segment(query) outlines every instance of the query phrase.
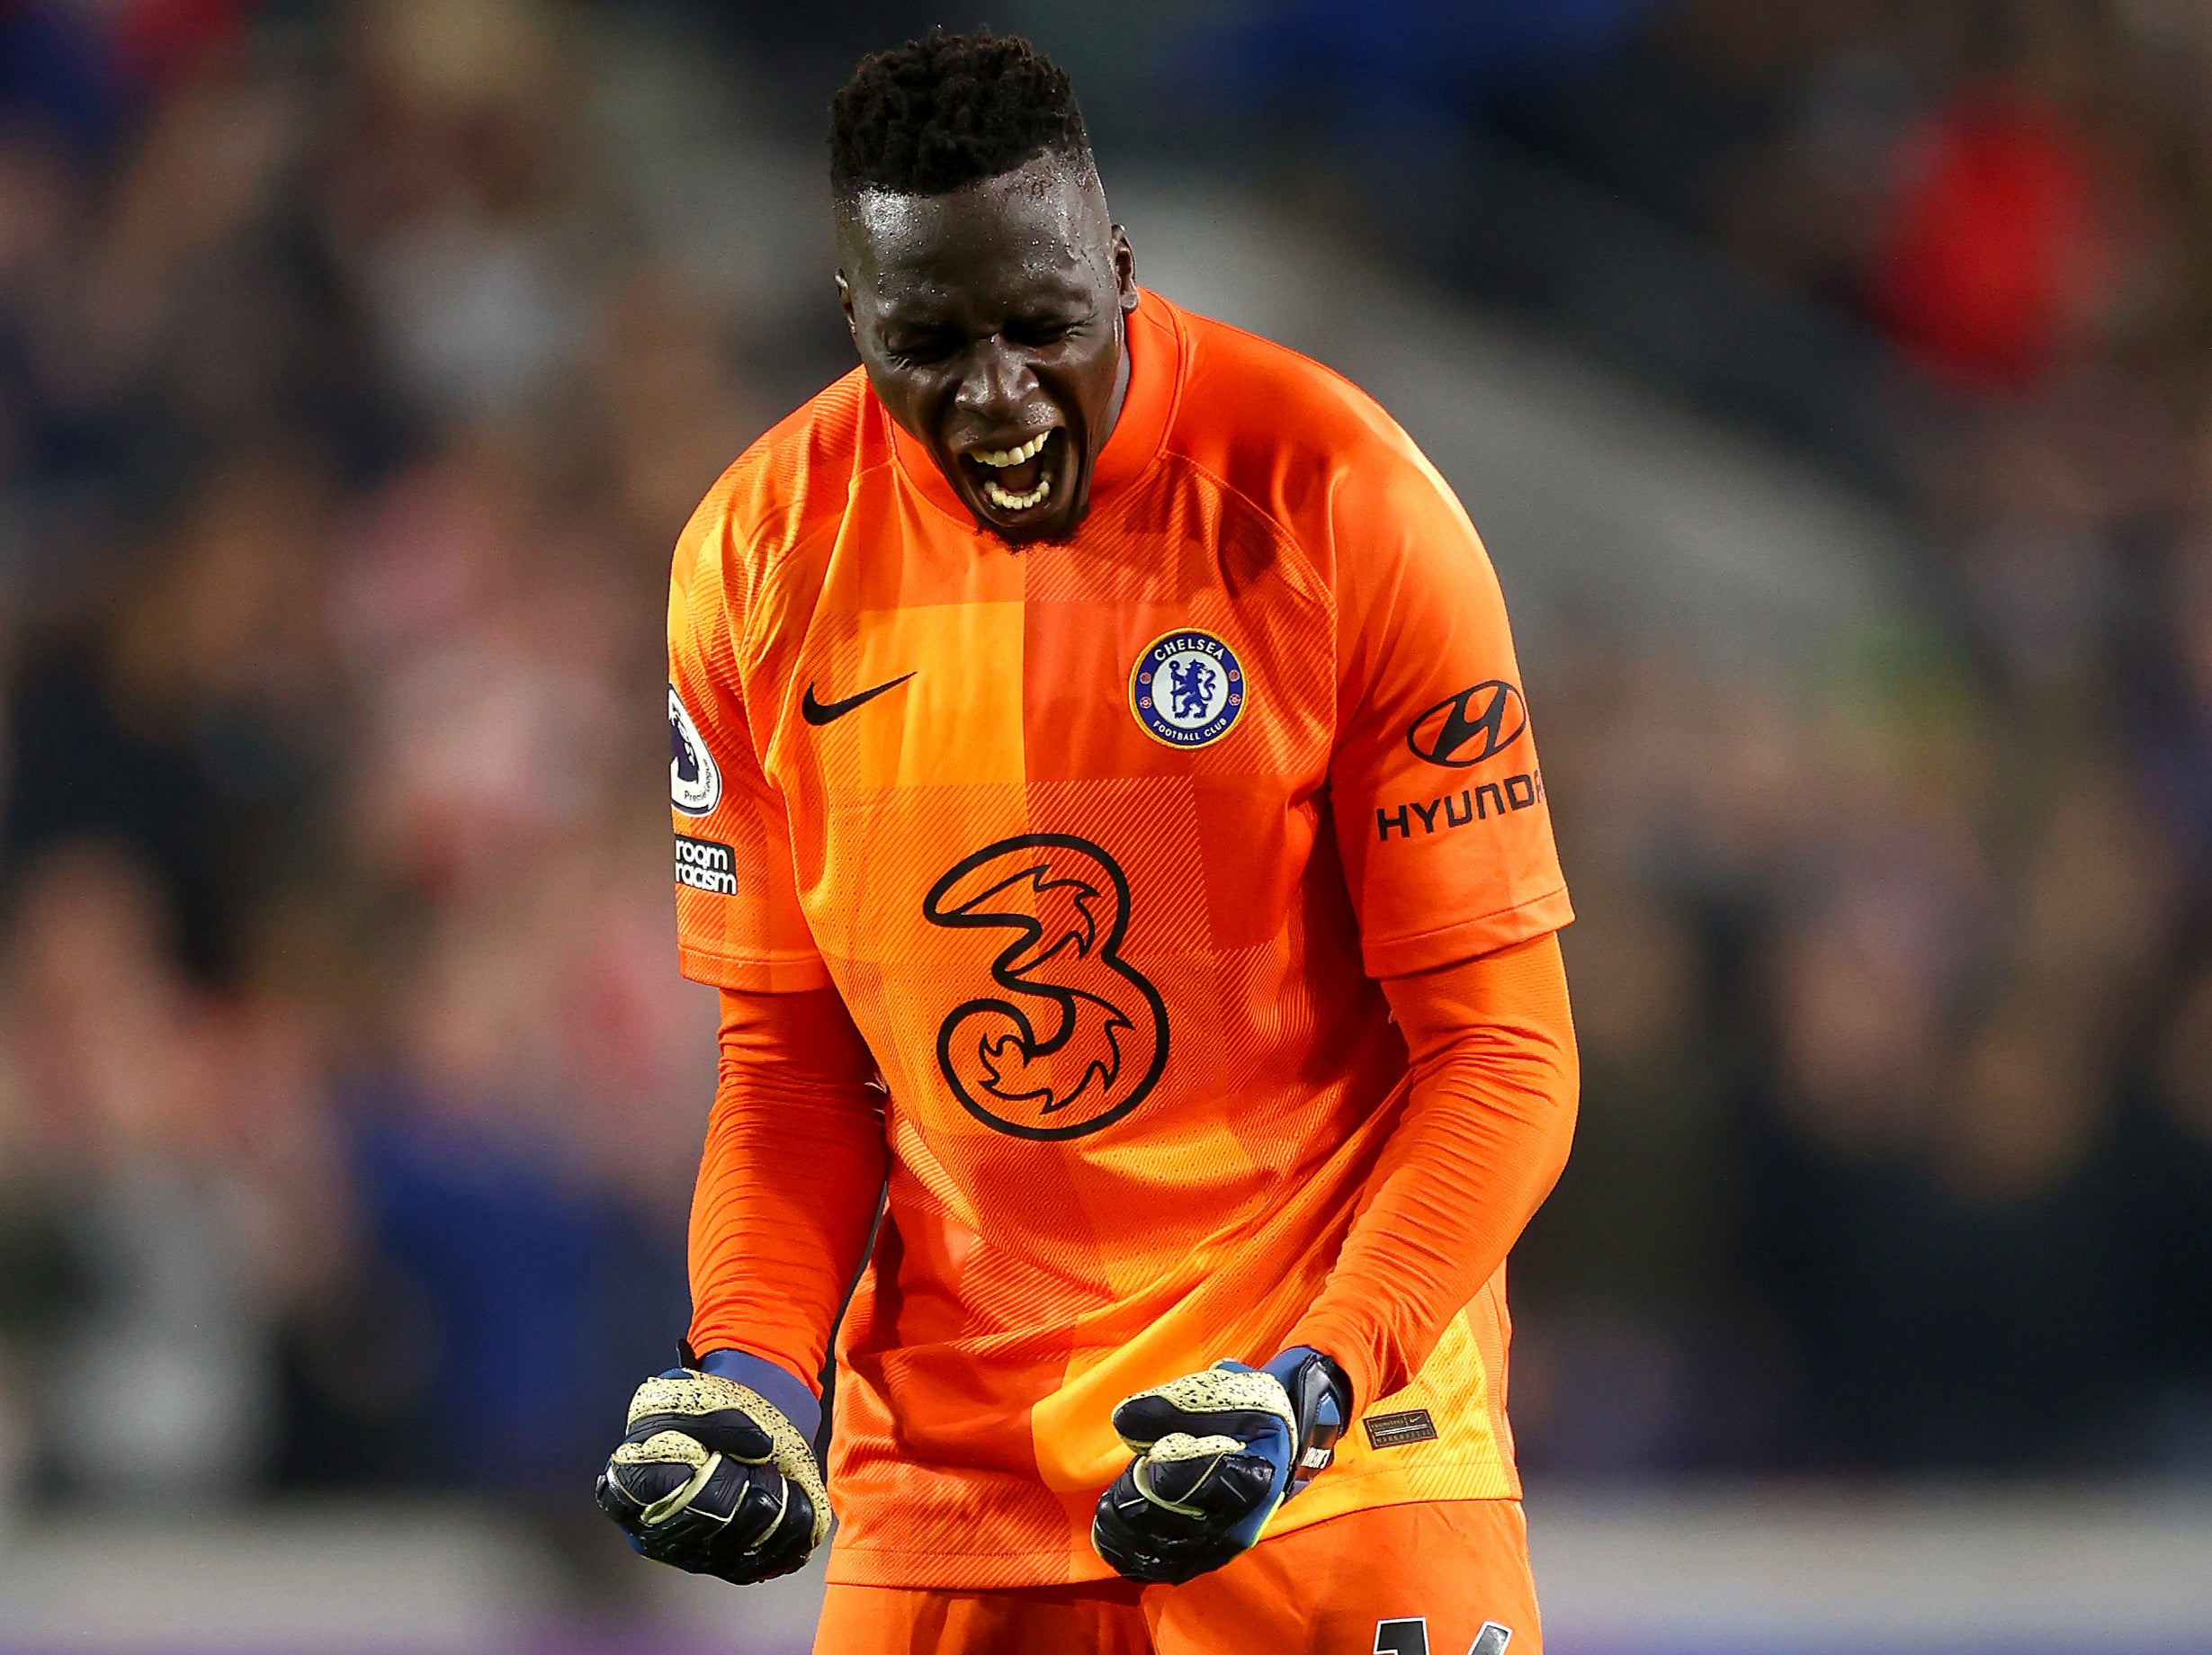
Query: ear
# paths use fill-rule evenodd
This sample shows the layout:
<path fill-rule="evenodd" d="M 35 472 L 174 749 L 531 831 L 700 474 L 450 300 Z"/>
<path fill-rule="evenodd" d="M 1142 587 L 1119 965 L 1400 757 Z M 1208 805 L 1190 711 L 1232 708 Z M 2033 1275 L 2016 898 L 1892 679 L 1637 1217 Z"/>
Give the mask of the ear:
<path fill-rule="evenodd" d="M 1113 253 L 1119 306 L 1123 313 L 1132 312 L 1138 308 L 1139 298 L 1134 252 L 1123 226 L 1112 225 Z"/>
<path fill-rule="evenodd" d="M 850 287 L 843 271 L 838 271 L 835 277 L 840 307 L 847 322 L 848 331 L 857 349 L 857 326 Z"/>

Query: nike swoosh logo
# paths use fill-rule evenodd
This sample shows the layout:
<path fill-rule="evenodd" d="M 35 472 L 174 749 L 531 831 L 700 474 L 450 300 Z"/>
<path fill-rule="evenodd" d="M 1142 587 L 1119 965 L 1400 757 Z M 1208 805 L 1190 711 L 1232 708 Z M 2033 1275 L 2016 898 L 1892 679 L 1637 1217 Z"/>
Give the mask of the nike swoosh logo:
<path fill-rule="evenodd" d="M 916 675 L 913 671 L 837 701 L 823 702 L 816 699 L 814 684 L 810 681 L 802 700 L 802 716 L 809 724 L 816 726 L 827 725 L 904 683 Z"/>

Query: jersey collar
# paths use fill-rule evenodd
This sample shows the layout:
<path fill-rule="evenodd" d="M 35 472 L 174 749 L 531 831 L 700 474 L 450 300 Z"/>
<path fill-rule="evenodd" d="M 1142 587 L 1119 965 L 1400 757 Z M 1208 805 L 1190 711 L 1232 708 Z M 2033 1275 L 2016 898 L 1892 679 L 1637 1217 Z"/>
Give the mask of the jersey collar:
<path fill-rule="evenodd" d="M 1140 288 L 1140 306 L 1127 317 L 1127 344 L 1132 361 L 1130 380 L 1114 431 L 1093 467 L 1090 511 L 1095 514 L 1104 500 L 1142 476 L 1160 452 L 1169 426 L 1183 371 L 1184 338 L 1176 309 L 1150 291 Z M 869 398 L 890 432 L 899 466 L 908 483 L 929 503 L 972 531 L 974 524 L 970 511 L 936 467 L 927 448 L 889 416 L 871 389 Z"/>

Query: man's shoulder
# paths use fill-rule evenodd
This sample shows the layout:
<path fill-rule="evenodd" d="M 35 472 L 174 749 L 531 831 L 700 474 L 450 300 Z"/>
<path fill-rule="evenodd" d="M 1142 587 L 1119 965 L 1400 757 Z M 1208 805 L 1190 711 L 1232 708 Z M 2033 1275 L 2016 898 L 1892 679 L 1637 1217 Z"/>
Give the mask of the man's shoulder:
<path fill-rule="evenodd" d="M 843 520 L 855 471 L 866 463 L 870 403 L 864 371 L 856 367 L 802 405 L 756 440 L 726 469 L 698 506 L 679 546 L 679 559 L 712 542 L 724 547 L 728 555 L 760 569 L 773 565 L 819 529 Z"/>
<path fill-rule="evenodd" d="M 1405 434 L 1373 398 L 1337 371 L 1288 346 L 1222 322 L 1186 310 L 1178 313 L 1188 343 L 1185 385 L 1174 427 L 1179 447 L 1200 452 L 1259 446 L 1346 461 L 1411 449 Z"/>
<path fill-rule="evenodd" d="M 1435 475 L 1410 438 L 1376 400 L 1340 373 L 1292 348 L 1229 325 L 1185 311 L 1178 314 L 1187 343 L 1184 383 L 1169 440 L 1172 450 L 1271 514 L 1294 534 L 1330 510 L 1348 478 L 1376 482 Z"/>

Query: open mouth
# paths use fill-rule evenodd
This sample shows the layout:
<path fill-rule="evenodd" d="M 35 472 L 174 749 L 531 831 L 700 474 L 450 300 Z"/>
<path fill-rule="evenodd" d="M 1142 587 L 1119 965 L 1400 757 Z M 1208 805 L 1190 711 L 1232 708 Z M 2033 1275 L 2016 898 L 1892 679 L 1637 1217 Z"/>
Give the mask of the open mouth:
<path fill-rule="evenodd" d="M 1065 443 L 1053 443 L 1057 429 L 1042 433 L 1014 447 L 994 450 L 975 450 L 962 454 L 961 461 L 984 502 L 999 516 L 1016 517 L 1034 513 L 1048 505 L 1052 496 L 1055 462 Z"/>

